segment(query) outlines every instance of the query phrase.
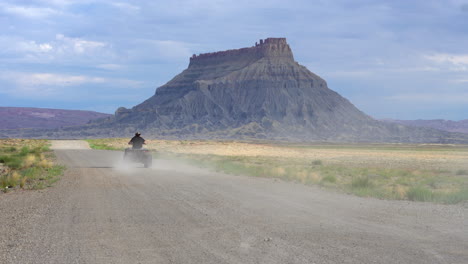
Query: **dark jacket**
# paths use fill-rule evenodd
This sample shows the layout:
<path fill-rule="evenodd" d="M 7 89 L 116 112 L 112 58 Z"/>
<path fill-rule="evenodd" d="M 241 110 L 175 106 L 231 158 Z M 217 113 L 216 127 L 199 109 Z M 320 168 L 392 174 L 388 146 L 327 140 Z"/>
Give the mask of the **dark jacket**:
<path fill-rule="evenodd" d="M 140 149 L 142 148 L 144 143 L 145 143 L 145 140 L 140 136 L 135 136 L 130 140 L 129 144 L 132 144 L 132 148 L 135 149 Z"/>

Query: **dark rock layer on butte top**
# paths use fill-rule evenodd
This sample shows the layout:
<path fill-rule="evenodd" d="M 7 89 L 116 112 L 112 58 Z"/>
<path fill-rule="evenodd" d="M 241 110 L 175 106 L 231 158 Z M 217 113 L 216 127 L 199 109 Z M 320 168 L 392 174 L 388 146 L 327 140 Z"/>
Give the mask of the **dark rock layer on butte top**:
<path fill-rule="evenodd" d="M 149 137 L 184 138 L 218 138 L 245 139 L 252 138 L 312 141 L 385 142 L 464 142 L 468 137 L 460 138 L 458 134 L 420 128 L 412 128 L 397 124 L 390 124 L 377 121 L 360 111 L 346 99 L 328 88 L 324 80 L 295 61 L 293 54 L 285 38 L 268 38 L 257 43 L 252 47 L 191 56 L 188 68 L 161 87 L 157 88 L 155 95 L 131 109 L 119 108 L 113 117 L 74 131 L 59 131 L 56 135 L 63 133 L 77 137 L 99 135 L 104 137 L 115 136 L 129 136 L 137 130 Z"/>

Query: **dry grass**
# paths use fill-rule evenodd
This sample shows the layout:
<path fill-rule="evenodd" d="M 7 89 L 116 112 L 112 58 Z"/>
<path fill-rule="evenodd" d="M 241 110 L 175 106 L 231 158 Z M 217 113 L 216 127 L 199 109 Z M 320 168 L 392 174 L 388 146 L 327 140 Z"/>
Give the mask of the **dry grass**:
<path fill-rule="evenodd" d="M 4 192 L 13 188 L 25 188 L 34 189 L 47 187 L 57 180 L 62 173 L 63 167 L 55 165 L 53 162 L 54 158 L 53 153 L 49 150 L 47 141 L 43 140 L 8 139 L 0 139 L 0 187 Z"/>
<path fill-rule="evenodd" d="M 326 164 L 337 164 L 355 167 L 360 167 L 369 165 L 396 168 L 404 168 L 447 169 L 462 168 L 467 167 L 466 162 L 468 154 L 468 146 L 418 144 L 420 145 L 386 144 L 367 145 L 347 144 L 316 144 L 304 145 L 257 143 L 251 143 L 231 141 L 206 141 L 158 140 L 147 140 L 147 148 L 165 153 L 228 156 L 261 157 L 296 159 L 309 162 L 322 162 Z M 129 139 L 118 139 L 102 139 L 89 141 L 101 144 L 113 149 L 125 149 Z"/>
<path fill-rule="evenodd" d="M 468 146 L 456 145 L 436 145 L 372 144 L 363 145 L 355 144 L 312 144 L 306 145 L 262 142 L 206 141 L 150 140 L 146 143 L 149 149 L 156 150 L 163 155 L 181 157 L 191 160 L 195 160 L 197 164 L 230 173 L 266 177 L 272 177 L 296 181 L 306 184 L 318 184 L 328 188 L 336 189 L 362 196 L 369 196 L 388 199 L 400 199 L 440 201 L 444 202 L 468 200 L 468 197 L 464 198 L 468 192 L 468 162 Z M 89 140 L 102 148 L 121 149 L 127 147 L 128 139 L 99 139 L 101 140 Z M 447 199 L 453 195 L 454 199 Z M 433 194 L 428 195 L 426 190 Z"/>

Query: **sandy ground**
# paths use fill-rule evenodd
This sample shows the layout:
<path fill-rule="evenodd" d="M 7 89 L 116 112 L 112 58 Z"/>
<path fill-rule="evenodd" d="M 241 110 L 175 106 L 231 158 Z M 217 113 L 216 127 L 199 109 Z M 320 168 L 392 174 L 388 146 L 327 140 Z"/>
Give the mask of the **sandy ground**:
<path fill-rule="evenodd" d="M 399 201 L 386 201 L 356 197 L 324 191 L 319 188 L 271 179 L 234 176 L 209 172 L 172 161 L 154 160 L 154 169 L 143 169 L 140 164 L 121 165 L 122 152 L 91 150 L 82 142 L 56 141 L 53 145 L 60 162 L 67 165 L 68 169 L 61 181 L 51 188 L 39 191 L 19 191 L 0 195 L 0 222 L 3 228 L 0 237 L 0 263 L 393 263 L 468 263 L 468 240 L 467 205 L 444 205 Z"/>
<path fill-rule="evenodd" d="M 51 148 L 55 150 L 78 150 L 78 149 L 82 150 L 91 149 L 86 141 L 78 140 L 55 140 L 51 141 Z"/>

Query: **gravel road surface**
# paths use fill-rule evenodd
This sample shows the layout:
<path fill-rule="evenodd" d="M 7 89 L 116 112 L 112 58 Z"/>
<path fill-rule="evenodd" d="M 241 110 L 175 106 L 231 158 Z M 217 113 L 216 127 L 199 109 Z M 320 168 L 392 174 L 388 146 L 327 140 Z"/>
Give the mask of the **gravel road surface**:
<path fill-rule="evenodd" d="M 37 191 L 17 191 L 0 195 L 0 263 L 251 263 L 461 263 L 468 263 L 468 242 L 467 205 L 440 205 L 401 201 L 386 201 L 357 197 L 325 191 L 319 188 L 278 180 L 229 175 L 205 171 L 175 161 L 155 160 L 153 169 L 145 169 L 139 164 L 121 165 L 122 152 L 91 150 L 84 141 L 55 141 L 53 145 L 60 162 L 68 167 L 66 174 L 54 187 Z"/>

